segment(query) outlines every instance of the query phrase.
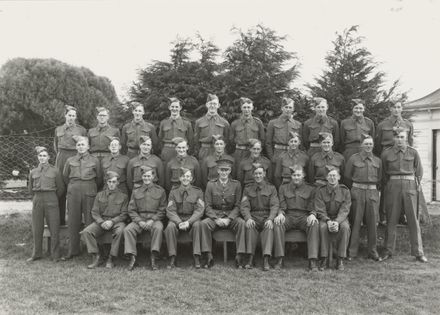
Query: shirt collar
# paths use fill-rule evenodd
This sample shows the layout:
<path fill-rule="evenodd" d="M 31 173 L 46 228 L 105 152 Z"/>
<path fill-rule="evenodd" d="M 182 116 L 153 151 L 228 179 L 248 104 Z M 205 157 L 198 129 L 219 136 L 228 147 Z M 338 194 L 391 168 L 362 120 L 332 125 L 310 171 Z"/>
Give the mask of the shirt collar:
<path fill-rule="evenodd" d="M 326 152 L 322 150 L 322 155 L 323 157 L 327 157 L 327 156 L 332 159 L 333 159 L 334 155 L 334 152 L 331 150 L 327 152 Z"/>
<path fill-rule="evenodd" d="M 368 153 L 364 151 L 360 151 L 360 155 L 363 160 L 367 159 L 368 157 L 371 161 L 372 160 L 373 154 L 372 152 Z"/>

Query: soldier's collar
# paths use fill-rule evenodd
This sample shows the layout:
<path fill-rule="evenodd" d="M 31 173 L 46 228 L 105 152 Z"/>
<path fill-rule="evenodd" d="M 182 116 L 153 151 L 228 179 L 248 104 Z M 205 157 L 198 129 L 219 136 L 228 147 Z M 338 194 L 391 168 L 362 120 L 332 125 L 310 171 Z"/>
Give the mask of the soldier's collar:
<path fill-rule="evenodd" d="M 400 147 L 396 145 L 394 145 L 394 149 L 395 153 L 399 153 L 397 152 L 402 151 L 404 153 L 407 151 L 408 145 L 404 146 L 405 147 Z"/>
<path fill-rule="evenodd" d="M 67 124 L 67 121 L 64 125 L 64 127 L 65 129 L 70 128 L 76 127 L 77 125 L 75 122 L 72 124 L 71 125 Z"/>
<path fill-rule="evenodd" d="M 135 121 L 133 118 L 132 123 L 132 125 L 139 125 L 144 123 L 145 121 L 142 119 L 138 121 Z"/>
<path fill-rule="evenodd" d="M 251 115 L 247 117 L 243 115 L 245 114 L 241 114 L 241 117 L 240 117 L 242 121 L 248 121 L 252 120 L 253 116 Z"/>
<path fill-rule="evenodd" d="M 151 153 L 147 154 L 143 154 L 141 151 L 139 154 L 139 158 L 141 159 L 146 158 L 144 159 L 149 159 L 151 157 Z"/>
<path fill-rule="evenodd" d="M 327 157 L 333 158 L 334 156 L 334 152 L 335 151 L 331 150 L 327 152 L 323 150 L 322 149 L 322 153 L 323 157 L 329 156 Z"/>
<path fill-rule="evenodd" d="M 354 115 L 352 115 L 352 119 L 355 121 L 358 121 L 363 122 L 364 120 L 364 116 L 358 117 Z"/>
<path fill-rule="evenodd" d="M 179 113 L 178 116 L 177 114 L 174 118 L 171 114 L 170 117 L 170 119 L 173 120 L 177 120 L 182 117 L 181 116 Z"/>
<path fill-rule="evenodd" d="M 373 157 L 373 153 L 371 152 L 368 153 L 364 151 L 360 151 L 360 155 L 363 160 L 365 160 L 367 158 L 371 158 Z"/>

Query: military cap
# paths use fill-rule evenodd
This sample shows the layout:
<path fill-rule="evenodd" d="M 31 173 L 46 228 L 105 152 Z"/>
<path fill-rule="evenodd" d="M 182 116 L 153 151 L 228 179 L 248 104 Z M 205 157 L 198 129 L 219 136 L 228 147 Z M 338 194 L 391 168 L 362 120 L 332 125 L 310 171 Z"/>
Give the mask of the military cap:
<path fill-rule="evenodd" d="M 143 135 L 139 137 L 140 141 L 141 145 L 142 144 L 148 141 L 152 141 L 150 137 L 145 135 Z"/>
<path fill-rule="evenodd" d="M 75 142 L 86 141 L 88 144 L 88 138 L 83 136 L 75 135 L 72 136 L 72 137 Z"/>
<path fill-rule="evenodd" d="M 187 142 L 187 140 L 185 138 L 181 137 L 174 137 L 172 140 L 172 141 L 176 146 L 181 143 L 183 142 Z"/>
<path fill-rule="evenodd" d="M 78 109 L 70 105 L 65 105 L 65 114 L 66 114 L 70 111 L 72 110 L 76 112 L 78 111 Z"/>
<path fill-rule="evenodd" d="M 327 165 L 325 166 L 328 172 L 335 171 L 339 172 L 337 173 L 340 174 L 340 169 L 336 167 L 333 165 Z"/>
<path fill-rule="evenodd" d="M 45 151 L 46 152 L 48 153 L 48 151 L 46 147 L 42 146 L 37 146 L 36 145 L 35 150 L 37 153 L 37 154 L 41 154 L 40 153 Z"/>
<path fill-rule="evenodd" d="M 253 104 L 252 100 L 248 98 L 244 97 L 242 97 L 239 99 L 240 105 L 241 106 L 245 104 Z"/>
<path fill-rule="evenodd" d="M 372 139 L 372 136 L 368 134 L 361 134 L 361 143 L 366 139 Z"/>
<path fill-rule="evenodd" d="M 396 136 L 402 132 L 408 133 L 406 134 L 408 135 L 409 130 L 407 128 L 399 127 L 393 127 L 393 135 Z"/>
<path fill-rule="evenodd" d="M 256 169 L 262 168 L 263 170 L 267 170 L 266 169 L 263 164 L 259 163 L 254 163 L 252 164 L 253 168 L 253 171 L 258 170 Z"/>
<path fill-rule="evenodd" d="M 112 171 L 107 171 L 106 174 L 106 180 L 109 180 L 114 178 L 119 179 L 120 175 L 116 172 Z"/>
<path fill-rule="evenodd" d="M 248 140 L 248 141 L 249 148 L 251 148 L 256 144 L 258 143 L 262 145 L 262 142 L 258 139 L 252 138 Z"/>
<path fill-rule="evenodd" d="M 283 98 L 282 99 L 281 106 L 283 107 L 292 103 L 294 106 L 294 102 L 293 99 L 285 97 Z"/>
<path fill-rule="evenodd" d="M 365 107 L 365 102 L 361 99 L 354 99 L 350 100 L 352 101 L 352 108 L 357 105 L 364 105 Z"/>
<path fill-rule="evenodd" d="M 206 103 L 208 103 L 212 101 L 217 100 L 217 101 L 219 100 L 217 96 L 218 95 L 212 94 L 208 94 Z"/>
<path fill-rule="evenodd" d="M 110 137 L 109 140 L 110 138 L 110 143 L 114 141 L 118 141 L 120 144 L 120 138 L 118 137 Z"/>
<path fill-rule="evenodd" d="M 331 133 L 325 132 L 320 132 L 319 135 L 319 142 L 321 142 L 328 138 L 333 141 L 333 135 Z"/>
<path fill-rule="evenodd" d="M 147 172 L 151 171 L 154 172 L 154 169 L 149 166 L 143 165 L 140 168 L 140 170 L 142 175 Z"/>
<path fill-rule="evenodd" d="M 295 164 L 295 165 L 289 167 L 291 173 L 295 173 L 293 172 L 300 170 L 304 173 L 302 174 L 306 173 L 304 172 L 304 168 L 300 165 Z"/>
<path fill-rule="evenodd" d="M 327 100 L 325 98 L 319 97 L 314 97 L 313 100 L 315 106 L 316 106 L 324 102 L 326 104 L 327 104 Z"/>
<path fill-rule="evenodd" d="M 96 110 L 98 114 L 104 111 L 108 113 L 109 113 L 109 110 L 105 107 L 97 107 Z"/>
<path fill-rule="evenodd" d="M 290 131 L 289 134 L 289 140 L 293 138 L 297 138 L 300 139 L 300 137 L 298 133 L 293 131 Z"/>
<path fill-rule="evenodd" d="M 219 159 L 217 162 L 217 168 L 219 169 L 223 168 L 227 168 L 232 169 L 232 168 L 234 161 L 231 161 L 233 160 L 226 158 L 222 158 L 224 159 Z"/>
<path fill-rule="evenodd" d="M 225 140 L 223 136 L 224 135 L 218 134 L 214 135 L 212 135 L 212 142 L 213 144 L 217 141 L 221 140 L 225 142 Z"/>
<path fill-rule="evenodd" d="M 179 170 L 179 177 L 183 176 L 184 175 L 189 172 L 190 172 L 192 176 L 192 171 L 189 169 L 184 167 L 180 167 Z"/>

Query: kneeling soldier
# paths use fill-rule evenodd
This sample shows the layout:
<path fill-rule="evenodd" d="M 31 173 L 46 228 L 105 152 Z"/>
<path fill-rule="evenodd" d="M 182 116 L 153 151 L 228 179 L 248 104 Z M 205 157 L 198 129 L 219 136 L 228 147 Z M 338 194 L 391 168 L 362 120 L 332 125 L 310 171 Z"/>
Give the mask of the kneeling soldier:
<path fill-rule="evenodd" d="M 154 169 L 148 166 L 141 166 L 143 185 L 133 191 L 130 202 L 128 206 L 128 213 L 132 221 L 124 230 L 125 248 L 125 254 L 131 255 L 130 261 L 128 269 L 133 270 L 136 260 L 137 251 L 136 247 L 137 235 L 147 231 L 151 233 L 151 243 L 150 247 L 151 253 L 151 266 L 153 270 L 158 270 L 156 260 L 161 247 L 162 241 L 163 225 L 162 221 L 165 217 L 166 203 L 166 194 L 164 189 L 153 182 L 155 175 Z"/>
<path fill-rule="evenodd" d="M 168 224 L 164 232 L 170 259 L 169 268 L 174 268 L 177 251 L 177 237 L 180 231 L 188 231 L 192 238 L 193 251 L 195 267 L 200 269 L 200 256 L 201 252 L 200 247 L 200 220 L 204 212 L 204 208 L 203 193 L 201 189 L 191 185 L 193 178 L 191 169 L 180 168 L 180 186 L 173 188 L 170 193 L 168 205 L 166 210 L 166 214 L 169 220 Z"/>
<path fill-rule="evenodd" d="M 263 270 L 267 272 L 270 268 L 269 263 L 269 259 L 272 253 L 273 241 L 273 220 L 279 210 L 279 202 L 275 186 L 266 182 L 265 179 L 266 173 L 264 167 L 260 164 L 254 164 L 254 182 L 245 187 L 241 204 L 241 213 L 246 223 L 246 253 L 250 255 L 248 262 L 245 266 L 246 270 L 252 268 L 254 255 L 256 249 L 259 231 L 261 231 L 261 238 L 263 257 Z"/>
<path fill-rule="evenodd" d="M 282 268 L 282 262 L 285 251 L 285 232 L 291 229 L 297 228 L 307 233 L 307 241 L 309 265 L 309 269 L 313 271 L 318 269 L 316 262 L 318 257 L 319 243 L 319 225 L 313 203 L 314 187 L 309 185 L 304 182 L 305 173 L 302 165 L 290 166 L 291 175 L 291 179 L 290 183 L 283 184 L 279 190 L 279 194 L 280 208 L 279 213 L 275 219 L 274 232 L 274 253 L 278 260 L 275 266 L 276 270 Z"/>
<path fill-rule="evenodd" d="M 118 173 L 111 171 L 106 172 L 107 182 L 106 189 L 98 193 L 95 199 L 91 212 L 94 222 L 85 228 L 81 233 L 84 240 L 87 246 L 88 253 L 93 255 L 92 263 L 87 267 L 90 269 L 96 268 L 100 262 L 100 256 L 97 242 L 97 238 L 102 235 L 107 231 L 111 231 L 112 235 L 112 240 L 110 253 L 106 264 L 106 268 L 113 268 L 113 258 L 118 256 L 119 248 L 125 225 L 125 221 L 128 217 L 127 212 L 128 198 L 126 194 L 122 192 L 117 188 L 119 184 L 119 177 Z"/>

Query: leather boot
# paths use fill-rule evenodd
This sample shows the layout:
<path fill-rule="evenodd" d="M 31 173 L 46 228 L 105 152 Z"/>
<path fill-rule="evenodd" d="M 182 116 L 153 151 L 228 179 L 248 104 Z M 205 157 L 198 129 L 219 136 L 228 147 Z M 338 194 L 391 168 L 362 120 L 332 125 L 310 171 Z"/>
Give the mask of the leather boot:
<path fill-rule="evenodd" d="M 207 257 L 206 264 L 202 267 L 206 269 L 213 267 L 212 266 L 214 265 L 214 261 L 213 256 L 211 252 L 207 252 Z"/>
<path fill-rule="evenodd" d="M 345 260 L 341 257 L 339 257 L 338 256 L 337 261 L 336 269 L 342 271 L 345 269 L 343 262 Z"/>
<path fill-rule="evenodd" d="M 109 255 L 105 266 L 106 268 L 111 269 L 114 267 L 113 258 L 111 255 Z"/>
<path fill-rule="evenodd" d="M 242 269 L 243 267 L 243 259 L 242 254 L 238 253 L 235 258 L 236 267 L 239 269 Z"/>
<path fill-rule="evenodd" d="M 130 255 L 130 259 L 128 267 L 128 270 L 131 271 L 134 269 L 136 262 L 136 256 L 134 255 Z"/>
<path fill-rule="evenodd" d="M 154 271 L 159 269 L 159 268 L 156 262 L 157 258 L 157 253 L 154 251 L 152 251 L 150 257 L 151 265 L 151 269 Z"/>
<path fill-rule="evenodd" d="M 317 264 L 317 260 L 315 259 L 309 259 L 309 271 L 317 271 L 318 269 Z"/>
<path fill-rule="evenodd" d="M 325 257 L 321 259 L 319 269 L 320 271 L 324 271 L 327 267 L 328 259 L 329 258 Z"/>
<path fill-rule="evenodd" d="M 253 260 L 254 256 L 251 254 L 250 253 L 248 260 L 248 261 L 245 266 L 245 269 L 252 269 L 253 267 Z"/>
<path fill-rule="evenodd" d="M 196 269 L 200 269 L 201 267 L 200 259 L 200 255 L 194 255 L 194 266 Z"/>
<path fill-rule="evenodd" d="M 283 257 L 278 257 L 276 264 L 274 265 L 274 269 L 277 270 L 278 270 L 282 269 L 283 265 Z"/>
<path fill-rule="evenodd" d="M 98 267 L 100 260 L 100 255 L 98 254 L 93 254 L 92 257 L 92 263 L 86 267 L 89 269 L 93 269 L 97 267 Z"/>
<path fill-rule="evenodd" d="M 269 258 L 271 257 L 268 255 L 264 255 L 263 262 L 263 271 L 269 271 L 270 269 Z"/>
<path fill-rule="evenodd" d="M 170 262 L 167 268 L 169 269 L 173 269 L 176 268 L 176 263 L 175 265 L 176 260 L 176 256 L 174 255 L 172 256 L 170 256 Z"/>

